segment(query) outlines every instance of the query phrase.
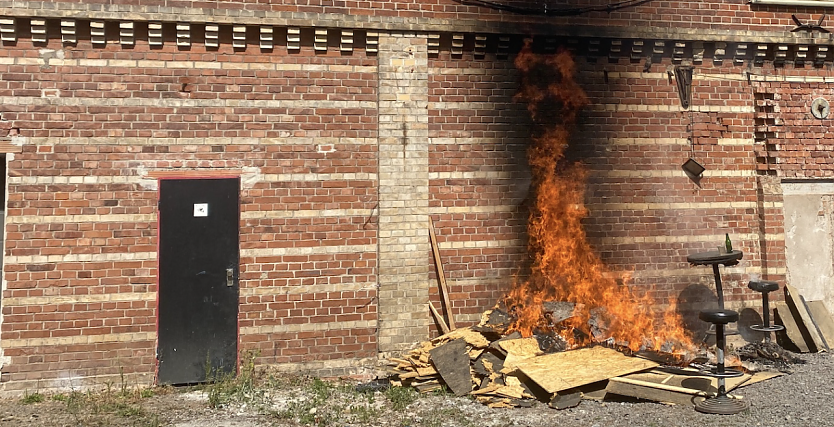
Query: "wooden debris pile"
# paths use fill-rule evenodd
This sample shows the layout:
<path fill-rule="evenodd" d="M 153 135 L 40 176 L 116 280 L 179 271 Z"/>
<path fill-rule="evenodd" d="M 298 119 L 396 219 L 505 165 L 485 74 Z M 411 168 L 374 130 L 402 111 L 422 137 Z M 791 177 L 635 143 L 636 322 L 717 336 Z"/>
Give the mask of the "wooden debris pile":
<path fill-rule="evenodd" d="M 517 332 L 504 336 L 513 319 L 512 314 L 502 307 L 485 312 L 478 326 L 456 329 L 433 225 L 429 218 L 429 234 L 443 307 L 439 309 L 429 302 L 428 307 L 443 335 L 421 345 L 400 358 L 390 358 L 393 377 L 392 386 L 411 386 L 424 394 L 445 387 L 457 396 L 469 395 L 491 407 L 527 407 L 540 400 L 556 410 L 577 406 L 582 399 L 600 400 L 609 397 L 644 399 L 671 404 L 694 404 L 696 400 L 715 396 L 718 388 L 717 379 L 703 374 L 697 369 L 660 366 L 676 359 L 673 355 L 660 351 L 640 351 L 640 357 L 628 356 L 612 348 L 599 346 L 567 351 L 568 343 L 557 333 L 541 333 L 525 339 Z M 558 301 L 546 301 L 541 304 L 546 329 L 558 329 L 560 323 L 582 310 L 581 304 Z M 608 334 L 603 308 L 589 311 L 588 329 L 584 338 L 604 339 Z M 829 323 L 816 325 L 816 334 L 809 334 L 807 329 L 800 335 L 788 335 L 794 337 L 807 338 L 816 349 L 825 344 L 823 330 L 830 332 L 830 342 L 834 345 L 834 322 L 828 314 Z M 727 380 L 726 389 L 730 391 L 738 387 L 782 375 L 777 372 L 743 376 Z M 759 350 L 771 356 L 777 353 L 774 348 L 760 346 Z M 803 301 L 803 321 L 813 309 Z M 799 295 L 794 290 L 786 290 L 787 295 Z M 787 305 L 776 315 L 788 313 Z M 442 310 L 445 306 L 448 318 L 444 319 Z M 791 313 L 797 313 L 795 301 Z M 787 353 L 778 353 L 785 361 Z"/>
<path fill-rule="evenodd" d="M 552 408 L 561 409 L 576 406 L 583 399 L 623 398 L 627 397 L 673 404 L 693 404 L 696 400 L 716 395 L 718 379 L 704 375 L 697 369 L 662 366 L 657 362 L 640 357 L 627 356 L 613 349 L 601 346 L 545 354 L 536 338 L 522 338 L 517 334 L 501 337 L 492 336 L 477 327 L 460 328 L 423 344 L 402 358 L 391 358 L 394 377 L 393 386 L 411 386 L 424 393 L 440 389 L 444 386 L 457 396 L 471 395 L 480 402 L 491 407 L 527 407 L 538 401 L 548 403 Z M 781 373 L 761 372 L 727 380 L 727 391 L 781 375 Z"/>

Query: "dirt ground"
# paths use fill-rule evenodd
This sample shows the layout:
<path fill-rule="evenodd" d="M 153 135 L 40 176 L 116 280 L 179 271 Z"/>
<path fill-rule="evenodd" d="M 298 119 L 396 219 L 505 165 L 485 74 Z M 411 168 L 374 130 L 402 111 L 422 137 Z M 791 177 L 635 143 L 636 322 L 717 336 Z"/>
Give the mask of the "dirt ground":
<path fill-rule="evenodd" d="M 562 427 L 651 426 L 827 426 L 834 415 L 834 358 L 827 354 L 802 355 L 807 363 L 792 366 L 793 373 L 736 390 L 750 405 L 750 410 L 738 415 L 724 416 L 698 414 L 692 407 L 672 406 L 648 402 L 606 401 L 584 401 L 577 407 L 559 411 L 539 403 L 530 408 L 491 409 L 468 398 L 442 393 L 419 395 L 411 389 L 358 390 L 354 382 L 330 382 L 311 377 L 243 373 L 236 379 L 227 379 L 199 388 L 161 388 L 138 390 L 122 387 L 97 393 L 73 392 L 53 395 L 33 393 L 20 398 L 0 401 L 0 426 L 95 426 L 132 427 L 155 426 L 194 427 L 329 426 L 338 427 L 361 426 L 386 427 L 461 427 L 558 426 Z"/>

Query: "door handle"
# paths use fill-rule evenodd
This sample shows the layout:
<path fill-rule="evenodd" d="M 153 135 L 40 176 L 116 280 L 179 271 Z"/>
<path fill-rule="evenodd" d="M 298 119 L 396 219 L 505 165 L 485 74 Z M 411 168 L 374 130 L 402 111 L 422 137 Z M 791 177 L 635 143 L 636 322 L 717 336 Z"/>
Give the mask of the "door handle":
<path fill-rule="evenodd" d="M 233 287 L 234 285 L 234 272 L 233 268 L 227 268 L 226 271 L 227 287 Z"/>

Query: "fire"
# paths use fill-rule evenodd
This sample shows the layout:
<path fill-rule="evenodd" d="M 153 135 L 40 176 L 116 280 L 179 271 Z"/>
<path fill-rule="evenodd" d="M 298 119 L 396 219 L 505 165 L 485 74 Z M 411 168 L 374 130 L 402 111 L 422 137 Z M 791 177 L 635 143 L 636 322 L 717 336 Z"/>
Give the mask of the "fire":
<path fill-rule="evenodd" d="M 536 329 L 558 332 L 573 347 L 596 341 L 613 341 L 634 351 L 645 349 L 671 352 L 692 346 L 691 339 L 673 305 L 660 315 L 654 312 L 658 306 L 649 296 L 638 296 L 625 284 L 629 279 L 609 271 L 588 243 L 581 222 L 588 213 L 583 203 L 586 172 L 581 164 L 568 162 L 565 158 L 565 149 L 581 108 L 589 102 L 586 95 L 574 79 L 575 67 L 570 54 L 564 51 L 548 56 L 533 54 L 529 40 L 514 62 L 522 75 L 521 89 L 515 99 L 526 103 L 535 124 L 536 133 L 528 150 L 528 158 L 532 174 L 531 190 L 533 198 L 528 225 L 528 251 L 532 259 L 530 279 L 516 283 L 504 301 L 515 319 L 510 328 L 530 337 Z M 548 325 L 542 302 L 563 301 L 577 303 L 572 317 L 556 325 Z M 590 330 L 589 321 L 601 327 Z"/>

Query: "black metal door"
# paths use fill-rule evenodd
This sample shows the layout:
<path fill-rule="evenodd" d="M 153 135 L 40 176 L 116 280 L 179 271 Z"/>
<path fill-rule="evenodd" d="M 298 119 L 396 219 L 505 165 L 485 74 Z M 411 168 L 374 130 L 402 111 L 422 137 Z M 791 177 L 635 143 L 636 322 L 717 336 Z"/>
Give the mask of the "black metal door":
<path fill-rule="evenodd" d="M 158 384 L 185 384 L 205 381 L 208 368 L 214 373 L 235 373 L 237 364 L 238 314 L 239 215 L 239 178 L 229 179 L 165 179 L 160 181 L 159 200 L 159 253 L 158 332 Z"/>

